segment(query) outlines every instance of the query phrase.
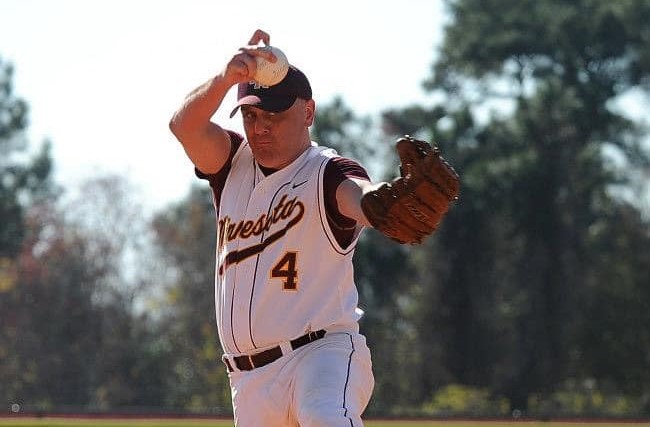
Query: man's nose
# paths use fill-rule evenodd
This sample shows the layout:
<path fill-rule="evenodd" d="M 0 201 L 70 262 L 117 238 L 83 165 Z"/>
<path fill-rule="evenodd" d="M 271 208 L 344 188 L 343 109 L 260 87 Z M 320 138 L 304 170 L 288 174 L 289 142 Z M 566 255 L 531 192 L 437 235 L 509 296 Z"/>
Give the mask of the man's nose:
<path fill-rule="evenodd" d="M 269 121 L 264 119 L 260 117 L 256 119 L 255 124 L 255 129 L 254 129 L 256 134 L 264 134 L 269 133 Z"/>

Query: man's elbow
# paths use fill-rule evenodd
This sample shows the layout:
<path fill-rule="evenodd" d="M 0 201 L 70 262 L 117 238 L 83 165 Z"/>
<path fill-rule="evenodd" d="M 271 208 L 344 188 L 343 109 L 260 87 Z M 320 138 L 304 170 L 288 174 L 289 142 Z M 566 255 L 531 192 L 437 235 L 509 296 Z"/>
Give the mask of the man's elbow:
<path fill-rule="evenodd" d="M 178 112 L 172 116 L 169 122 L 169 128 L 172 133 L 177 139 L 181 140 L 188 136 L 188 129 L 187 125 L 183 123 L 182 119 Z"/>

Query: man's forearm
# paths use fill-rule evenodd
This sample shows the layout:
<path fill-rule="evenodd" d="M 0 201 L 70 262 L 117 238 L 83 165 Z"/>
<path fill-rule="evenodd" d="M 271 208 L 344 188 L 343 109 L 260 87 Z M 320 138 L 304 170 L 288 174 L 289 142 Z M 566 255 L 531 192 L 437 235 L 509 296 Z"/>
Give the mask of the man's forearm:
<path fill-rule="evenodd" d="M 170 126 L 175 135 L 180 137 L 184 134 L 203 131 L 210 122 L 211 118 L 221 105 L 228 91 L 232 85 L 227 83 L 221 74 L 209 80 L 192 91 L 186 98 L 183 104 L 174 115 L 171 121 Z"/>

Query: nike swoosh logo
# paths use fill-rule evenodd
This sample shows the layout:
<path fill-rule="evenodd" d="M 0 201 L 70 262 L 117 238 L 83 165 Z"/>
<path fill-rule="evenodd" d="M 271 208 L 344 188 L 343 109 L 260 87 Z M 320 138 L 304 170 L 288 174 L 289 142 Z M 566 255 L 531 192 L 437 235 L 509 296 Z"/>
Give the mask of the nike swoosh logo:
<path fill-rule="evenodd" d="M 293 184 L 292 188 L 294 189 L 308 182 L 310 180 L 305 180 L 305 181 L 298 183 Z"/>

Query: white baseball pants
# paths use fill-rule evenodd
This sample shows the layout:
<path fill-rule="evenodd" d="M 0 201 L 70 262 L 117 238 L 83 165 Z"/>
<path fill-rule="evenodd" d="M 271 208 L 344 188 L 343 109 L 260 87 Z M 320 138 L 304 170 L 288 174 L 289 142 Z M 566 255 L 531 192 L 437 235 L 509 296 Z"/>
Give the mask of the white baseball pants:
<path fill-rule="evenodd" d="M 328 332 L 323 338 L 295 350 L 268 365 L 248 371 L 234 371 L 229 374 L 236 427 L 359 427 L 363 425 L 361 415 L 369 402 L 374 385 L 370 353 L 364 336 L 356 332 Z"/>

